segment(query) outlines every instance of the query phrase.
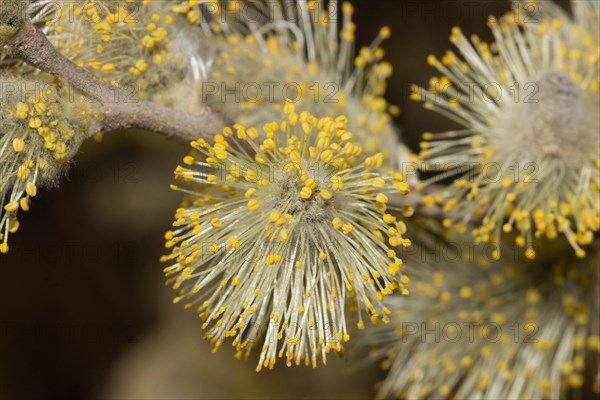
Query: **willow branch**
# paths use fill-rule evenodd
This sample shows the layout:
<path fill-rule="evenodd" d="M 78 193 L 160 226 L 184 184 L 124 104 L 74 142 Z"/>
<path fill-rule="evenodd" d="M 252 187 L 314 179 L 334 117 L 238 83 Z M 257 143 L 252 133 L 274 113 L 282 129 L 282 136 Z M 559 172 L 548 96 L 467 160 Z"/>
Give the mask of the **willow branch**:
<path fill-rule="evenodd" d="M 83 93 L 86 97 L 99 102 L 103 110 L 102 132 L 107 132 L 121 129 L 136 128 L 159 133 L 169 137 L 173 137 L 188 141 L 197 139 L 201 137 L 208 138 L 221 131 L 225 125 L 222 119 L 207 106 L 203 107 L 198 114 L 191 114 L 179 111 L 134 97 L 120 89 L 108 84 L 101 82 L 61 54 L 49 41 L 44 33 L 31 24 L 25 34 L 17 37 L 8 47 L 10 53 L 38 69 L 53 75 L 63 83 L 69 85 Z"/>

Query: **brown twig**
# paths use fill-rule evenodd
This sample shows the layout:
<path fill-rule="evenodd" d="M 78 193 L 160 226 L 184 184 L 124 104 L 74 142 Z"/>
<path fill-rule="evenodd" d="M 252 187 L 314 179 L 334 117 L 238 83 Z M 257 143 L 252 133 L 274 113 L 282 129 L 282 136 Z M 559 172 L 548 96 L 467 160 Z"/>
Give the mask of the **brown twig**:
<path fill-rule="evenodd" d="M 31 24 L 24 35 L 18 36 L 8 47 L 10 53 L 31 65 L 58 78 L 63 83 L 69 85 L 82 92 L 86 97 L 98 101 L 103 109 L 103 120 L 102 131 L 107 132 L 122 129 L 137 128 L 162 134 L 168 137 L 173 137 L 188 141 L 194 140 L 201 137 L 208 138 L 221 131 L 225 125 L 222 119 L 206 105 L 198 114 L 191 114 L 175 110 L 147 101 L 134 97 L 118 88 L 102 82 L 77 66 L 58 51 L 48 40 L 44 33 Z"/>

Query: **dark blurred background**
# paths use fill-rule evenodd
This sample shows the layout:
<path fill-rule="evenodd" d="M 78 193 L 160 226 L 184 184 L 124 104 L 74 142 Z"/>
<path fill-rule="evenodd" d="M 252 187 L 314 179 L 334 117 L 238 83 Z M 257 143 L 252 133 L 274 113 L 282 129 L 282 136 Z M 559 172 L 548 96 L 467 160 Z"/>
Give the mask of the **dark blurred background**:
<path fill-rule="evenodd" d="M 158 136 L 141 132 L 107 134 L 103 144 L 86 143 L 59 190 L 43 190 L 33 202 L 31 211 L 21 216 L 21 230 L 11 237 L 11 252 L 0 259 L 0 399 L 155 398 L 372 398 L 374 384 L 384 376 L 376 366 L 348 372 L 351 361 L 346 357 L 316 370 L 278 365 L 275 371 L 254 373 L 255 364 L 235 360 L 226 345 L 217 355 L 212 355 L 208 344 L 202 342 L 199 321 L 195 315 L 171 304 L 171 289 L 164 286 L 162 268 L 158 260 L 164 252 L 162 235 L 169 227 L 180 196 L 169 190 L 173 170 L 187 151 L 185 146 Z M 392 27 L 392 37 L 385 42 L 386 57 L 394 67 L 394 75 L 389 84 L 388 100 L 402 109 L 397 121 L 409 143 L 414 144 L 423 130 L 440 130 L 447 127 L 447 121 L 422 109 L 421 105 L 408 100 L 410 83 L 425 84 L 434 72 L 424 61 L 428 54 L 442 55 L 450 46 L 448 38 L 451 27 L 459 24 L 466 34 L 475 33 L 488 40 L 490 36 L 486 24 L 488 14 L 500 15 L 509 10 L 509 0 L 442 0 L 438 1 L 356 0 L 357 41 L 366 46 L 384 24 Z"/>

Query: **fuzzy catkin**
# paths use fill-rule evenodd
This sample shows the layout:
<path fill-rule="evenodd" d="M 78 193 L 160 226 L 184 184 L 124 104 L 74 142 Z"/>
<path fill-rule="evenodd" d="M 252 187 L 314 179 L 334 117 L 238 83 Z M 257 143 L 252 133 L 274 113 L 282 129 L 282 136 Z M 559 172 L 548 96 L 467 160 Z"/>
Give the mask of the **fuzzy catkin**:
<path fill-rule="evenodd" d="M 101 114 L 96 103 L 91 102 L 70 87 L 57 87 L 48 76 L 42 75 L 37 77 L 27 76 L 23 77 L 5 73 L 0 76 L 0 85 L 2 92 L 0 103 L 0 207 L 0 251 L 5 254 L 8 250 L 8 237 L 19 229 L 18 215 L 20 211 L 28 211 L 30 199 L 36 196 L 38 186 L 54 186 L 77 152 L 82 141 L 100 128 Z"/>
<path fill-rule="evenodd" d="M 513 248 L 504 246 L 502 261 L 493 260 L 491 248 L 483 244 L 475 245 L 467 236 L 442 234 L 426 239 L 429 233 L 420 232 L 419 236 L 424 242 L 413 245 L 410 257 L 405 257 L 406 269 L 411 275 L 411 297 L 389 297 L 386 303 L 392 312 L 390 325 L 372 327 L 356 340 L 370 347 L 372 360 L 379 360 L 389 374 L 378 390 L 378 398 L 476 398 L 487 399 L 510 398 L 585 398 L 585 394 L 600 393 L 600 374 L 598 360 L 600 352 L 600 273 L 597 263 L 600 249 L 597 241 L 593 244 L 590 255 L 584 259 L 575 258 L 568 250 L 569 244 L 565 239 L 545 243 L 547 251 L 535 260 L 528 259 Z"/>
<path fill-rule="evenodd" d="M 260 135 L 258 128 L 237 125 L 216 136 L 213 144 L 201 140 L 191 143 L 195 150 L 176 171 L 176 179 L 182 183 L 172 187 L 188 195 L 177 211 L 173 229 L 165 234 L 166 246 L 172 253 L 163 257 L 168 284 L 176 290 L 175 302 L 195 310 L 204 321 L 205 338 L 218 348 L 231 336 L 239 357 L 248 356 L 255 345 L 262 346 L 257 370 L 266 367 L 273 368 L 277 359 L 285 357 L 287 365 L 305 363 L 316 368 L 318 357 L 325 363 L 330 350 L 340 353 L 350 337 L 346 323 L 347 303 L 353 303 L 360 329 L 365 327 L 364 320 L 389 322 L 388 311 L 382 304 L 383 297 L 395 291 L 407 294 L 408 279 L 402 272 L 402 263 L 394 248 L 410 245 L 404 223 L 386 212 L 390 194 L 406 194 L 409 188 L 402 174 L 391 171 L 379 173 L 385 159 L 381 153 L 361 159 L 362 148 L 347 129 L 346 116 L 318 118 L 307 112 L 297 113 L 292 103 L 288 101 L 284 107 L 286 119 L 265 124 Z"/>
<path fill-rule="evenodd" d="M 449 187 L 423 199 L 427 205 L 439 204 L 448 217 L 447 225 L 455 224 L 458 231 L 470 230 L 476 241 L 495 243 L 506 233 L 513 233 L 515 242 L 530 259 L 540 251 L 537 244 L 541 238 L 566 237 L 578 257 L 586 257 L 585 246 L 589 245 L 600 228 L 600 211 L 597 206 L 600 199 L 600 119 L 596 111 L 600 108 L 599 78 L 598 27 L 600 18 L 597 7 L 579 1 L 573 3 L 576 18 L 572 19 L 562 12 L 560 17 L 549 18 L 556 12 L 540 12 L 538 22 L 529 24 L 525 13 L 514 11 L 499 19 L 491 16 L 488 22 L 496 41 L 488 45 L 473 34 L 469 42 L 458 27 L 453 29 L 450 39 L 458 48 L 462 57 L 449 50 L 440 60 L 431 55 L 427 61 L 443 75 L 431 79 L 428 89 L 414 87 L 413 99 L 423 101 L 425 109 L 431 109 L 460 124 L 462 128 L 446 132 L 424 134 L 421 148 L 422 170 L 434 172 L 434 177 L 428 180 L 424 185 L 451 177 L 455 178 Z"/>

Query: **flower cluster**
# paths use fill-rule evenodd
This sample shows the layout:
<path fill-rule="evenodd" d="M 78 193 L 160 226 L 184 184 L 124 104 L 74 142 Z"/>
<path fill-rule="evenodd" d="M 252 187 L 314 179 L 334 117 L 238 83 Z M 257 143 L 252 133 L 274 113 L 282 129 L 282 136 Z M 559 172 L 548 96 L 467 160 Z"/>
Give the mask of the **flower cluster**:
<path fill-rule="evenodd" d="M 562 7 L 552 1 L 528 0 L 513 1 L 513 8 L 515 13 L 523 18 L 527 18 L 527 23 L 536 24 L 540 22 L 557 19 L 561 21 L 561 33 L 565 38 L 567 46 L 579 47 L 583 43 L 595 43 L 596 46 L 600 41 L 600 25 L 597 18 L 600 14 L 600 3 L 593 1 L 585 1 L 571 0 L 572 16 L 567 13 Z"/>
<path fill-rule="evenodd" d="M 353 5 L 332 0 L 164 0 L 125 0 L 69 1 L 35 0 L 27 10 L 58 50 L 95 78 L 149 100 L 191 113 L 216 112 L 229 124 L 209 141 L 199 138 L 176 171 L 173 189 L 186 195 L 165 238 L 168 255 L 161 257 L 167 284 L 176 292 L 174 300 L 201 317 L 204 336 L 218 350 L 230 337 L 238 358 L 249 358 L 259 346 L 257 371 L 273 367 L 279 357 L 289 366 L 325 364 L 331 351 L 341 355 L 353 324 L 363 330 L 368 320 L 373 324 L 365 339 L 390 373 L 378 392 L 380 397 L 423 398 L 556 398 L 600 393 L 600 272 L 598 268 L 600 217 L 600 2 L 574 1 L 572 17 L 552 2 L 513 1 L 513 13 L 487 20 L 495 41 L 489 44 L 454 27 L 450 39 L 461 54 L 449 51 L 440 59 L 430 55 L 427 62 L 441 73 L 424 88 L 413 86 L 412 98 L 460 125 L 458 129 L 437 133 L 424 132 L 420 152 L 421 169 L 431 177 L 415 186 L 428 191 L 419 198 L 437 214 L 438 221 L 421 214 L 410 230 L 420 259 L 403 264 L 400 251 L 411 245 L 404 220 L 414 212 L 401 198 L 415 181 L 390 167 L 408 159 L 390 119 L 400 111 L 384 99 L 391 68 L 380 45 L 391 33 L 383 26 L 371 45 L 356 51 Z M 4 57 L 0 62 L 22 76 L 0 75 L 0 81 L 13 84 L 0 98 L 0 254 L 8 251 L 8 236 L 19 229 L 18 213 L 27 210 L 40 185 L 54 184 L 84 140 L 99 129 L 101 117 L 95 105 L 57 80 Z M 0 10 L 0 43 L 13 39 L 28 22 L 20 11 Z M 517 251 L 500 241 L 514 239 Z M 410 298 L 406 273 L 413 279 Z"/>
<path fill-rule="evenodd" d="M 379 44 L 391 35 L 389 28 L 383 27 L 371 45 L 355 52 L 354 32 L 356 28 L 352 20 L 353 6 L 345 2 L 339 11 L 337 1 L 330 1 L 325 8 L 323 1 L 299 2 L 295 4 L 269 0 L 246 2 L 234 0 L 182 1 L 112 0 L 65 2 L 38 0 L 29 9 L 36 21 L 46 21 L 44 28 L 49 38 L 64 55 L 106 82 L 134 91 L 136 95 L 149 96 L 155 101 L 194 113 L 207 104 L 227 119 L 250 126 L 261 126 L 271 120 L 273 113 L 280 112 L 285 99 L 294 98 L 299 111 L 308 111 L 320 118 L 329 115 L 355 115 L 349 126 L 368 156 L 383 151 L 388 166 L 409 156 L 404 146 L 397 155 L 394 151 L 399 145 L 391 117 L 399 112 L 397 107 L 389 105 L 385 99 L 386 81 L 392 73 L 391 65 L 383 60 L 384 52 Z"/>
<path fill-rule="evenodd" d="M 237 124 L 215 137 L 214 145 L 202 140 L 191 143 L 194 151 L 176 171 L 176 179 L 186 185 L 173 188 L 189 195 L 177 212 L 173 230 L 166 233 L 167 247 L 173 251 L 161 261 L 171 264 L 165 269 L 168 284 L 178 291 L 174 302 L 185 302 L 188 308 L 195 307 L 202 319 L 206 336 L 218 348 L 226 337 L 232 337 L 239 356 L 248 355 L 256 340 L 264 338 L 258 368 L 274 366 L 277 356 L 286 358 L 288 366 L 303 361 L 316 367 L 319 355 L 325 364 L 329 350 L 341 351 L 349 338 L 344 310 L 346 299 L 353 299 L 358 316 L 358 327 L 363 328 L 365 314 L 375 324 L 379 319 L 387 323 L 389 310 L 382 305 L 383 297 L 397 290 L 407 295 L 407 280 L 394 247 L 411 245 L 403 236 L 407 226 L 386 211 L 392 194 L 407 194 L 408 186 L 400 173 L 381 174 L 383 155 L 379 153 L 361 160 L 362 147 L 353 141 L 353 134 L 347 130 L 347 117 L 317 118 L 307 112 L 297 113 L 289 100 L 284 107 L 287 120 L 264 124 L 262 136 L 257 129 Z"/>
<path fill-rule="evenodd" d="M 375 327 L 366 332 L 365 338 L 374 349 L 371 356 L 382 361 L 382 366 L 390 372 L 378 392 L 378 398 L 585 398 L 584 393 L 600 393 L 600 375 L 598 360 L 600 353 L 600 282 L 597 262 L 600 250 L 596 244 L 590 257 L 582 260 L 569 256 L 567 241 L 546 254 L 543 260 L 529 261 L 516 252 L 512 261 L 499 262 L 492 260 L 491 253 L 484 245 L 473 246 L 463 237 L 463 242 L 445 242 L 436 240 L 435 247 L 427 247 L 412 254 L 426 255 L 441 262 L 433 263 L 407 259 L 406 268 L 411 270 L 411 296 L 390 298 L 387 304 L 392 311 L 392 323 L 387 326 Z M 410 269 L 412 260 L 419 263 L 418 268 Z"/>
<path fill-rule="evenodd" d="M 172 25 L 176 22 L 180 22 L 177 14 L 169 10 L 176 3 L 172 1 L 125 0 L 73 1 L 64 1 L 40 0 L 32 4 L 30 11 L 36 21 L 46 21 L 44 27 L 48 37 L 61 53 L 81 67 L 87 70 L 106 82 L 126 89 L 134 95 L 145 97 L 160 93 L 167 87 L 183 78 L 186 68 L 186 61 L 183 54 L 186 41 L 184 36 L 185 32 Z"/>
<path fill-rule="evenodd" d="M 0 102 L 0 207 L 0 253 L 8 252 L 8 236 L 19 229 L 18 211 L 29 211 L 29 199 L 36 196 L 38 186 L 54 184 L 78 149 L 83 139 L 99 128 L 100 116 L 93 104 L 88 102 L 75 92 L 55 86 L 51 81 L 41 77 L 36 79 L 19 77 L 12 75 L 1 75 L 0 80 L 4 92 Z"/>
<path fill-rule="evenodd" d="M 293 99 L 299 111 L 307 111 L 320 118 L 339 114 L 355 116 L 349 122 L 349 128 L 365 151 L 365 156 L 383 152 L 386 159 L 395 156 L 391 150 L 397 146 L 397 135 L 390 117 L 398 113 L 398 108 L 388 104 L 384 97 L 387 79 L 392 73 L 391 65 L 383 61 L 384 53 L 379 44 L 390 36 L 390 29 L 384 26 L 371 45 L 355 53 L 355 26 L 352 20 L 353 6 L 345 2 L 339 11 L 337 1 L 307 1 L 296 2 L 270 1 L 243 2 L 234 0 L 201 2 L 186 0 L 173 9 L 201 28 L 199 41 L 213 44 L 212 49 L 201 43 L 193 72 L 198 88 L 195 92 L 204 99 L 191 102 L 192 107 L 205 102 L 231 120 L 250 126 L 261 126 L 271 120 L 273 113 L 280 112 L 285 99 Z"/>
<path fill-rule="evenodd" d="M 526 248 L 525 254 L 532 259 L 536 255 L 534 240 L 565 235 L 580 258 L 586 255 L 582 246 L 589 244 L 600 227 L 600 153 L 600 123 L 597 113 L 600 103 L 599 84 L 598 7 L 583 1 L 574 3 L 576 19 L 566 17 L 550 19 L 546 16 L 558 13 L 554 7 L 544 6 L 537 14 L 537 23 L 531 23 L 524 12 L 513 12 L 500 19 L 490 17 L 489 23 L 496 41 L 491 45 L 482 41 L 474 34 L 470 41 L 455 27 L 450 38 L 460 51 L 464 61 L 450 51 L 440 60 L 430 55 L 428 62 L 444 75 L 432 78 L 428 89 L 414 88 L 413 99 L 424 101 L 425 108 L 434 110 L 458 123 L 464 128 L 440 133 L 424 133 L 420 156 L 425 161 L 422 169 L 437 172 L 430 182 L 455 176 L 453 184 L 442 192 L 424 199 L 427 204 L 439 203 L 450 218 L 446 224 L 470 222 L 475 225 L 472 233 L 478 241 L 487 242 L 499 241 L 502 233 L 513 232 L 516 243 Z"/>

